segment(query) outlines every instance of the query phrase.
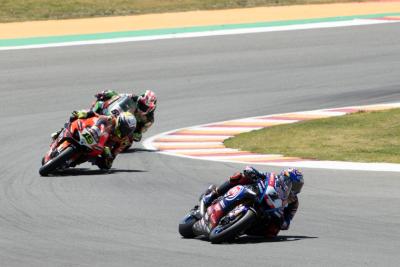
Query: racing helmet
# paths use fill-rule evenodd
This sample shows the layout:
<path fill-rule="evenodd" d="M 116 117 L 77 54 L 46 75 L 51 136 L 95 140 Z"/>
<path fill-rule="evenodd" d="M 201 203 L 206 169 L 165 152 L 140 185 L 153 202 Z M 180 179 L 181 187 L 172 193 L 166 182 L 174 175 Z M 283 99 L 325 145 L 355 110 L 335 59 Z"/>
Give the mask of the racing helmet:
<path fill-rule="evenodd" d="M 132 113 L 128 112 L 123 112 L 118 116 L 116 125 L 115 130 L 117 136 L 121 138 L 127 136 L 135 130 L 136 126 L 136 121 L 135 117 Z"/>
<path fill-rule="evenodd" d="M 295 195 L 296 194 L 300 193 L 302 188 L 304 184 L 304 180 L 302 172 L 297 169 L 293 168 L 289 168 L 287 169 L 286 169 L 281 172 L 281 176 L 287 181 L 291 183 L 291 193 L 292 191 Z"/>
<path fill-rule="evenodd" d="M 137 109 L 141 114 L 145 115 L 154 110 L 155 110 L 157 102 L 157 98 L 154 92 L 150 90 L 146 90 L 144 94 L 140 95 L 137 100 Z"/>

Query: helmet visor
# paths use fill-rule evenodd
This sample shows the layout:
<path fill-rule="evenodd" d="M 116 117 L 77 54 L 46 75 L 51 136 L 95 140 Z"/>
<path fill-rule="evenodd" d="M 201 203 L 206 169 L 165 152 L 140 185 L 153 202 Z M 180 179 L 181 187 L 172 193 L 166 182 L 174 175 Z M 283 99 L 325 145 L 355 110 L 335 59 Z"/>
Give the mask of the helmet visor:
<path fill-rule="evenodd" d="M 292 186 L 292 190 L 294 194 L 299 194 L 301 192 L 304 182 L 302 181 L 298 182 L 294 182 Z"/>
<path fill-rule="evenodd" d="M 137 107 L 139 111 L 143 112 L 144 113 L 148 112 L 149 108 L 149 106 L 148 106 L 144 103 L 142 101 L 138 101 Z"/>

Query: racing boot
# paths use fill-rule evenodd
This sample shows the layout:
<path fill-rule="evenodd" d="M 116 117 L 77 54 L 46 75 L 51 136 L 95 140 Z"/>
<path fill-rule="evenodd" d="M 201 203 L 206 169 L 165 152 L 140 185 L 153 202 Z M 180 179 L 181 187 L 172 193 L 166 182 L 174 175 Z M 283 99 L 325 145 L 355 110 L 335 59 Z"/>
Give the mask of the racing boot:
<path fill-rule="evenodd" d="M 134 131 L 131 138 L 132 138 L 132 140 L 136 142 L 140 142 L 142 138 L 142 133 L 135 131 Z"/>
<path fill-rule="evenodd" d="M 108 146 L 105 146 L 103 152 L 101 156 L 97 158 L 95 163 L 99 168 L 103 170 L 107 170 L 111 169 L 114 158 L 110 149 Z"/>

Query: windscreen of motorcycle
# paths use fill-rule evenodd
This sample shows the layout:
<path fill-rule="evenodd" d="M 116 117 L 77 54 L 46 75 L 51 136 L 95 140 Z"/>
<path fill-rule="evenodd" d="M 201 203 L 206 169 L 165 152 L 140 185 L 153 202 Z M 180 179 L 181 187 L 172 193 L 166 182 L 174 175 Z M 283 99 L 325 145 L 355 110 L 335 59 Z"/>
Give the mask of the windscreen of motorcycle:
<path fill-rule="evenodd" d="M 125 95 L 121 97 L 120 98 L 109 106 L 108 109 L 109 114 L 111 114 L 115 116 L 119 116 L 122 113 L 127 111 L 131 111 L 131 113 L 133 113 L 132 110 L 135 106 L 135 104 L 131 97 L 127 96 L 129 95 Z"/>

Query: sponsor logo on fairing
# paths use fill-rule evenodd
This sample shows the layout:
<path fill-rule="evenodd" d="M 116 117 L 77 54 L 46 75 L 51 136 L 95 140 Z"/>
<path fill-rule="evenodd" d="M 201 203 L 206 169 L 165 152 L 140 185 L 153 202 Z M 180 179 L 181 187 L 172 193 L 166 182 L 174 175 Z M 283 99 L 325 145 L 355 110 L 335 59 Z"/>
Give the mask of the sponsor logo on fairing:
<path fill-rule="evenodd" d="M 238 186 L 231 188 L 227 193 L 225 197 L 225 199 L 229 201 L 235 199 L 244 189 L 244 187 L 242 186 Z"/>

